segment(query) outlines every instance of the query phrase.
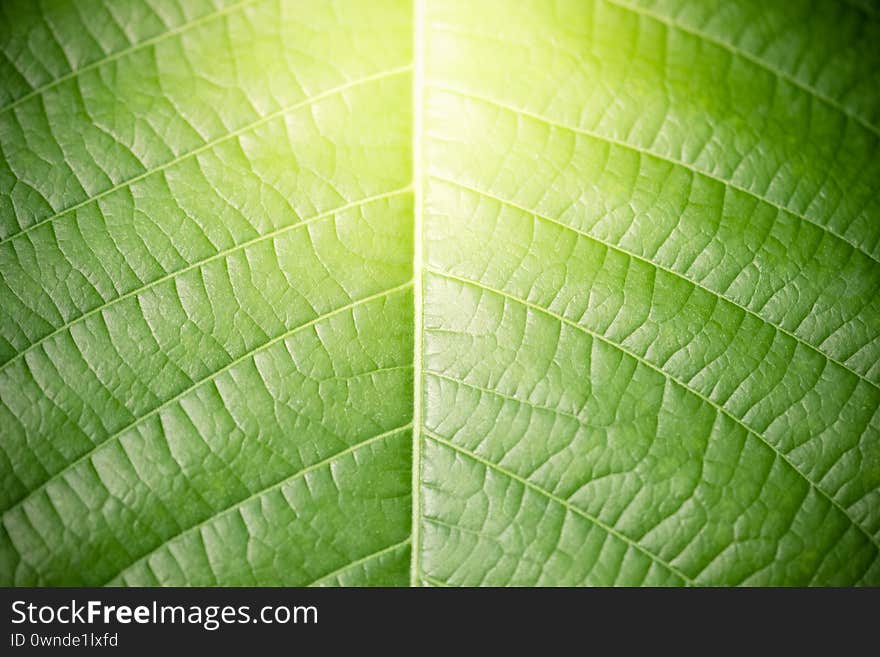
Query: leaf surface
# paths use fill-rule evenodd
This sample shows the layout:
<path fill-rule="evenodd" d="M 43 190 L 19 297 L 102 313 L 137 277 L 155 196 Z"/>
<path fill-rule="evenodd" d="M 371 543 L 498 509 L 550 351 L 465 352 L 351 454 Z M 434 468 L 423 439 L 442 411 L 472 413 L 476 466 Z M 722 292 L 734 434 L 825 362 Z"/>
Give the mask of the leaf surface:
<path fill-rule="evenodd" d="M 602 0 L 510 3 L 497 0 L 163 2 L 6 2 L 0 40 L 0 472 L 2 476 L 0 571 L 4 584 L 249 585 L 825 585 L 880 584 L 880 78 L 880 22 L 873 4 Z"/>

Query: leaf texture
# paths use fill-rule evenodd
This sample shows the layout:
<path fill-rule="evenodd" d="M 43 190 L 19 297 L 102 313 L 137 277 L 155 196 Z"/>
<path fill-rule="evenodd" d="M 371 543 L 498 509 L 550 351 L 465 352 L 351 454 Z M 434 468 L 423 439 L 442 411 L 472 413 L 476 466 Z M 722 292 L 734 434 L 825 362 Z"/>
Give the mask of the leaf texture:
<path fill-rule="evenodd" d="M 662 0 L 398 1 L 60 1 L 48 6 L 21 0 L 0 7 L 0 437 L 2 583 L 19 585 L 880 585 L 880 142 L 880 13 L 869 3 Z"/>

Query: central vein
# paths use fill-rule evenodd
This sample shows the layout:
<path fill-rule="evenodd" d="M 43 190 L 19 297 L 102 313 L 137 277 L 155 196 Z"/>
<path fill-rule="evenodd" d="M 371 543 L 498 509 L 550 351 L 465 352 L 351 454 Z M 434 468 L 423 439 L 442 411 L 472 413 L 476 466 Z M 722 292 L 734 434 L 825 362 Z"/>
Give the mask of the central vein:
<path fill-rule="evenodd" d="M 412 527 L 410 582 L 412 586 L 420 586 L 420 492 L 422 407 L 423 403 L 422 383 L 423 281 L 423 159 L 421 138 L 423 117 L 424 58 L 423 47 L 424 42 L 423 27 L 423 0 L 414 0 L 414 33 L 413 52 L 414 60 L 412 92 L 413 96 L 413 121 L 412 130 L 414 214 L 413 269 L 414 328 L 413 381 L 413 419 L 412 428 L 413 442 L 412 465 Z"/>

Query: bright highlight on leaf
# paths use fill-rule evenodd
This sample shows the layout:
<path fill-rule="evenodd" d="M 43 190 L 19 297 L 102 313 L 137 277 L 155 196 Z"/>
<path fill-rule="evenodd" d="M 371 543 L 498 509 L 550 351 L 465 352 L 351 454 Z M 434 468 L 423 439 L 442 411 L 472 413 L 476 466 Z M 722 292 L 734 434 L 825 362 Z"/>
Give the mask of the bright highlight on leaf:
<path fill-rule="evenodd" d="M 6 585 L 880 585 L 880 20 L 880 8 L 868 0 L 770 3 L 757 0 L 480 0 L 194 1 L 9 1 L 0 6 L 0 506 L 0 573 Z"/>

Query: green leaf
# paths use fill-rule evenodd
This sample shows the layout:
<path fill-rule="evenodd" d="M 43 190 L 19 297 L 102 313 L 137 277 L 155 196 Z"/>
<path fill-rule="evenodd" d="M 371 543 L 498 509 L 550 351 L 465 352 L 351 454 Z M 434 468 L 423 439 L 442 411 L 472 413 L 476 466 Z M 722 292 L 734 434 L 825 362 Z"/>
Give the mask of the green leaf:
<path fill-rule="evenodd" d="M 880 585 L 880 50 L 880 11 L 875 3 L 670 0 L 503 0 L 157 1 L 17 2 L 0 6 L 0 458 L 0 583 L 20 585 L 792 585 Z"/>

